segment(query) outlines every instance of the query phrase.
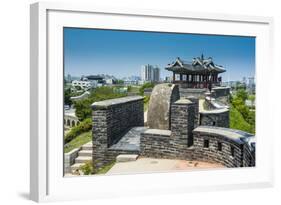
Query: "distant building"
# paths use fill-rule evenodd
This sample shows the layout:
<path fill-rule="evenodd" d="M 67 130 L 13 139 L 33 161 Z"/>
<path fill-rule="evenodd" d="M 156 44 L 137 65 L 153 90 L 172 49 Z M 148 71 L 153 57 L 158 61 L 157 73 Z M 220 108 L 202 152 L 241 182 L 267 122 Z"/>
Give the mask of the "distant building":
<path fill-rule="evenodd" d="M 109 85 L 115 84 L 115 80 L 111 78 L 109 78 L 105 80 L 106 84 L 110 84 Z"/>
<path fill-rule="evenodd" d="M 173 79 L 172 78 L 171 76 L 166 76 L 165 78 L 165 82 L 170 82 L 171 83 Z"/>
<path fill-rule="evenodd" d="M 160 80 L 160 69 L 158 67 L 154 67 L 153 70 L 153 76 L 152 81 L 155 82 L 159 82 Z"/>
<path fill-rule="evenodd" d="M 91 88 L 102 86 L 102 85 L 106 83 L 105 82 L 103 78 L 103 77 L 95 75 L 91 75 L 87 76 L 81 76 L 80 80 L 73 80 L 72 82 L 72 86 L 75 87 L 79 86 L 80 87 L 85 90 L 87 90 Z"/>
<path fill-rule="evenodd" d="M 87 76 L 83 76 L 82 75 L 81 80 L 92 81 L 96 81 L 98 83 L 104 83 L 104 78 L 102 76 L 96 75 L 89 75 Z"/>
<path fill-rule="evenodd" d="M 182 87 L 189 88 L 209 88 L 215 86 L 221 86 L 222 78 L 218 74 L 225 72 L 225 68 L 221 66 L 214 63 L 211 57 L 205 59 L 202 53 L 201 57 L 193 58 L 192 62 L 184 61 L 178 57 L 175 61 L 167 65 L 166 70 L 173 72 L 173 83 L 178 84 Z"/>
<path fill-rule="evenodd" d="M 117 78 L 115 76 L 106 74 L 99 74 L 98 76 L 104 79 L 99 82 L 104 81 L 104 83 L 108 84 L 109 85 L 116 84 L 117 82 Z"/>
<path fill-rule="evenodd" d="M 70 74 L 68 74 L 66 80 L 66 81 L 70 83 L 72 80 L 72 78 Z"/>
<path fill-rule="evenodd" d="M 245 100 L 245 105 L 249 107 L 254 107 L 255 105 L 255 100 L 253 101 L 249 100 Z"/>
<path fill-rule="evenodd" d="M 221 82 L 221 86 L 228 87 L 233 88 L 231 89 L 235 89 L 238 81 L 229 81 L 225 82 Z"/>
<path fill-rule="evenodd" d="M 243 82 L 246 86 L 247 84 L 247 78 L 245 77 L 242 78 L 242 84 Z"/>
<path fill-rule="evenodd" d="M 255 86 L 256 88 L 255 83 L 255 78 L 253 77 L 249 77 L 248 80 L 248 87 L 247 85 L 248 90 L 252 93 L 255 93 Z"/>
<path fill-rule="evenodd" d="M 86 80 L 75 80 L 73 81 L 72 82 L 72 86 L 75 87 L 82 87 L 80 88 L 86 90 L 93 87 L 96 87 L 96 84 L 93 82 Z"/>
<path fill-rule="evenodd" d="M 149 64 L 145 65 L 143 65 L 141 69 L 141 80 L 144 82 L 159 82 L 160 80 L 160 70 L 158 66 L 153 66 Z"/>

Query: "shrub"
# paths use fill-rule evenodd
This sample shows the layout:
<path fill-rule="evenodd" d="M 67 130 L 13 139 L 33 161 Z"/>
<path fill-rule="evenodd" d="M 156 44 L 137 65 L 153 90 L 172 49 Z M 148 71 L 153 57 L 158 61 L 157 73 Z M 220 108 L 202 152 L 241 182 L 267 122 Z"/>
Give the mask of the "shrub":
<path fill-rule="evenodd" d="M 241 130 L 247 132 L 255 134 L 255 127 L 247 122 L 243 117 L 243 116 L 235 107 L 231 105 L 230 110 L 230 128 L 235 129 Z"/>
<path fill-rule="evenodd" d="M 84 175 L 90 175 L 95 173 L 95 169 L 92 161 L 87 161 L 85 164 L 80 166 L 79 169 L 80 170 L 82 171 Z"/>
<path fill-rule="evenodd" d="M 86 118 L 88 119 L 83 120 L 81 123 L 76 126 L 72 127 L 70 131 L 64 136 L 64 144 L 68 143 L 69 142 L 79 135 L 84 132 L 86 132 L 92 129 L 92 122 L 91 118 Z"/>
<path fill-rule="evenodd" d="M 144 96 L 144 103 L 148 103 L 150 99 L 150 96 Z"/>

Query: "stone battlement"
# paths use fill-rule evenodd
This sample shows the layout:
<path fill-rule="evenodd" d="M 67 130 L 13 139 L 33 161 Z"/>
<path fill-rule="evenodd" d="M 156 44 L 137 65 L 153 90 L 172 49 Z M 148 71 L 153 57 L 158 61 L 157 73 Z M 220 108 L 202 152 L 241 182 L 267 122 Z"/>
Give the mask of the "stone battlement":
<path fill-rule="evenodd" d="M 126 150 L 118 152 L 119 151 L 109 150 L 110 147 L 115 144 L 133 127 L 144 126 L 144 114 L 143 97 L 139 96 L 128 96 L 130 97 L 116 98 L 118 99 L 107 100 L 96 102 L 92 104 L 93 138 L 93 159 L 96 163 L 98 168 L 109 162 L 113 160 L 116 154 L 116 156 L 120 153 L 124 153 L 129 154 L 134 153 L 139 151 L 131 150 Z"/>
<path fill-rule="evenodd" d="M 202 100 L 191 96 L 184 98 L 180 98 L 178 89 L 178 86 L 167 84 L 160 84 L 155 87 L 152 92 L 149 107 L 149 111 L 150 123 L 148 123 L 148 127 L 144 127 L 144 114 L 143 97 L 139 96 L 133 96 L 97 102 L 93 103 L 92 107 L 93 131 L 93 161 L 98 168 L 114 160 L 118 154 L 138 154 L 145 157 L 163 158 L 172 159 L 194 160 L 219 163 L 227 167 L 246 167 L 255 166 L 255 137 L 248 133 L 238 130 L 229 129 L 229 109 L 203 110 Z"/>

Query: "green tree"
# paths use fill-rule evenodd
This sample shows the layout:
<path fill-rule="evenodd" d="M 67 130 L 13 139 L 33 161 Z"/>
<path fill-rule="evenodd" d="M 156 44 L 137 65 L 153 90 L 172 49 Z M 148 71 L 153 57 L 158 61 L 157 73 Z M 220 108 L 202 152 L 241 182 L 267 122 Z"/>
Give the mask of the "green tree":
<path fill-rule="evenodd" d="M 240 129 L 253 133 L 255 133 L 255 112 L 250 110 L 245 104 L 245 100 L 251 98 L 249 99 L 253 99 L 253 97 L 248 96 L 248 93 L 243 89 L 239 89 L 236 94 L 236 96 L 232 98 L 231 103 L 233 107 L 233 111 L 234 109 L 238 112 L 239 112 L 243 119 L 245 121 L 249 124 L 250 128 L 245 129 L 245 125 L 244 127 L 243 125 L 244 129 Z M 232 117 L 232 121 L 235 120 L 235 126 L 240 126 L 238 122 L 242 120 L 236 120 L 242 118 L 238 118 L 236 119 Z M 242 121 L 241 123 L 243 124 Z"/>
<path fill-rule="evenodd" d="M 116 81 L 116 84 L 122 84 L 123 85 L 124 84 L 124 80 L 120 80 L 120 79 Z"/>
<path fill-rule="evenodd" d="M 240 89 L 236 91 L 238 92 L 236 94 L 237 98 L 239 98 L 243 100 L 244 103 L 245 101 L 248 97 L 248 94 L 245 89 Z"/>
<path fill-rule="evenodd" d="M 80 121 L 81 121 L 87 118 L 91 117 L 91 106 L 90 108 L 92 101 L 91 99 L 85 99 L 83 100 L 79 100 L 74 102 L 75 112 L 76 115 Z"/>
<path fill-rule="evenodd" d="M 92 126 L 92 119 L 90 118 L 88 118 L 84 120 L 77 125 L 71 128 L 71 129 L 64 137 L 64 144 L 66 144 L 75 138 L 82 133 L 86 132 L 90 130 L 91 130 Z"/>
<path fill-rule="evenodd" d="M 156 85 L 153 83 L 149 82 L 144 84 L 143 84 L 139 90 L 139 93 L 142 95 L 144 95 L 144 89 L 148 88 L 152 88 Z"/>
<path fill-rule="evenodd" d="M 236 84 L 236 90 L 244 89 L 245 90 L 246 89 L 246 85 L 244 83 L 238 82 Z"/>
<path fill-rule="evenodd" d="M 92 90 L 90 95 L 87 99 L 79 100 L 74 102 L 74 106 L 76 110 L 75 113 L 79 120 L 81 121 L 87 118 L 90 118 L 92 114 L 91 104 L 95 102 L 104 100 L 117 98 L 126 96 L 126 94 L 124 93 L 116 93 L 112 87 L 103 86 L 103 87 L 96 88 Z"/>
<path fill-rule="evenodd" d="M 72 103 L 71 99 L 70 101 L 71 93 L 71 89 L 69 88 L 65 90 L 64 93 L 64 104 L 69 105 L 69 107 Z"/>

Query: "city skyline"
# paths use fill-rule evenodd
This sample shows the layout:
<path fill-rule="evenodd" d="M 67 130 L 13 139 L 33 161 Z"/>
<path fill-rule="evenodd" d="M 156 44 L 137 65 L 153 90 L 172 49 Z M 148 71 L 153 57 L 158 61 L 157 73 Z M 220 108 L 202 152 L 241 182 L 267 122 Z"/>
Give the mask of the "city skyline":
<path fill-rule="evenodd" d="M 206 57 L 212 57 L 215 63 L 225 67 L 226 72 L 221 74 L 223 81 L 233 81 L 241 80 L 244 76 L 249 77 L 255 77 L 255 37 L 227 36 L 210 35 L 192 34 L 184 34 L 149 32 L 106 30 L 68 28 L 64 28 L 64 67 L 65 75 L 77 76 L 94 74 L 108 74 L 120 78 L 132 76 L 141 76 L 141 67 L 146 64 L 157 65 L 160 69 L 161 77 L 159 78 L 163 79 L 167 76 L 171 76 L 170 72 L 163 69 L 178 57 L 184 60 L 190 61 L 194 58 L 202 54 Z"/>

